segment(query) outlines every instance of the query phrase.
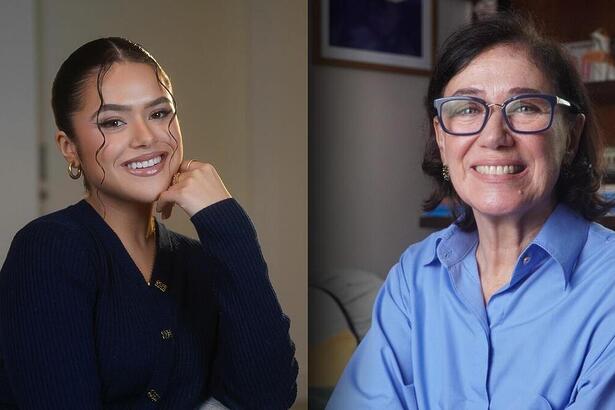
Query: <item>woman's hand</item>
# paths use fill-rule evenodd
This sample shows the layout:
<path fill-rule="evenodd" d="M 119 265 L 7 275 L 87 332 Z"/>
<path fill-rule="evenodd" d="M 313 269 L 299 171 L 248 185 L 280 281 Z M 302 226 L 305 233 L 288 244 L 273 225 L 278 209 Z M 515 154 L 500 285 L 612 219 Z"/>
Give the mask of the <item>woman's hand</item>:
<path fill-rule="evenodd" d="M 191 160 L 187 161 L 186 160 L 181 163 L 178 173 L 174 176 L 171 184 L 168 189 L 160 194 L 157 203 L 156 211 L 162 213 L 162 219 L 166 219 L 170 217 L 174 205 L 178 205 L 191 217 L 202 209 L 215 203 L 231 197 L 215 169 L 211 164 Z"/>

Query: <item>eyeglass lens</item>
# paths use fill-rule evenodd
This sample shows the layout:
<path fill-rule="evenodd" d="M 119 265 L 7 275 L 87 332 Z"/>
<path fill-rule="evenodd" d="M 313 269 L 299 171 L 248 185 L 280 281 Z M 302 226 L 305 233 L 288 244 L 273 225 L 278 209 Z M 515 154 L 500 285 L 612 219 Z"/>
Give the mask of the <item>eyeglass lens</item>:
<path fill-rule="evenodd" d="M 512 131 L 523 132 L 536 132 L 545 130 L 551 122 L 552 106 L 550 101 L 541 97 L 529 97 L 510 101 L 502 108 Z M 489 106 L 475 100 L 453 99 L 441 104 L 441 119 L 446 130 L 453 134 L 470 134 L 480 132 L 489 115 Z"/>

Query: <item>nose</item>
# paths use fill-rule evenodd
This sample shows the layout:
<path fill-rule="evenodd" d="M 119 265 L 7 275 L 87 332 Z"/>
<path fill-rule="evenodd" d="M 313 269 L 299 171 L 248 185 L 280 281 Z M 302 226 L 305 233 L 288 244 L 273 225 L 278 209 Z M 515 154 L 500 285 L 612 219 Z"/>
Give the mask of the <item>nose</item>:
<path fill-rule="evenodd" d="M 139 147 L 148 146 L 154 141 L 155 137 L 154 130 L 150 128 L 150 127 L 145 119 L 136 119 L 133 123 L 133 133 L 131 141 L 131 145 L 134 147 Z"/>
<path fill-rule="evenodd" d="M 490 107 L 490 112 L 485 126 L 481 132 L 480 132 L 478 140 L 481 146 L 487 147 L 493 149 L 497 149 L 501 147 L 507 147 L 513 145 L 514 141 L 505 120 L 502 106 L 498 104 L 492 104 Z"/>

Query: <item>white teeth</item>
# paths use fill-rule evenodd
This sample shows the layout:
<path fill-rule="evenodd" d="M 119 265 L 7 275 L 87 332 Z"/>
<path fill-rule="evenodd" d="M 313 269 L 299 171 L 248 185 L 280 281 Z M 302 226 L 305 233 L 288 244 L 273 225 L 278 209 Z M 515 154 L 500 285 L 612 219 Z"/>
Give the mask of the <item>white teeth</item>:
<path fill-rule="evenodd" d="M 508 165 L 500 166 L 501 165 L 496 166 L 480 165 L 475 167 L 476 171 L 481 174 L 490 175 L 497 175 L 514 174 L 520 172 L 524 167 L 517 165 Z"/>
<path fill-rule="evenodd" d="M 162 156 L 158 156 L 156 157 L 151 159 L 147 161 L 137 162 L 139 161 L 129 163 L 127 166 L 130 169 L 139 169 L 144 168 L 151 167 L 161 162 L 162 158 Z"/>

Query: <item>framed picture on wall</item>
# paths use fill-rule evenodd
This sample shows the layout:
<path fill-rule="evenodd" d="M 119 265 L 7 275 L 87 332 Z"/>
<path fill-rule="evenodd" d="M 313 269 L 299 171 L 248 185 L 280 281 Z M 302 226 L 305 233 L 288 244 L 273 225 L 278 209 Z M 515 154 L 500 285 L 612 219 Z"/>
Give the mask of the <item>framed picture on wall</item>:
<path fill-rule="evenodd" d="M 435 47 L 435 0 L 315 0 L 315 57 L 316 63 L 428 75 L 431 69 Z"/>

